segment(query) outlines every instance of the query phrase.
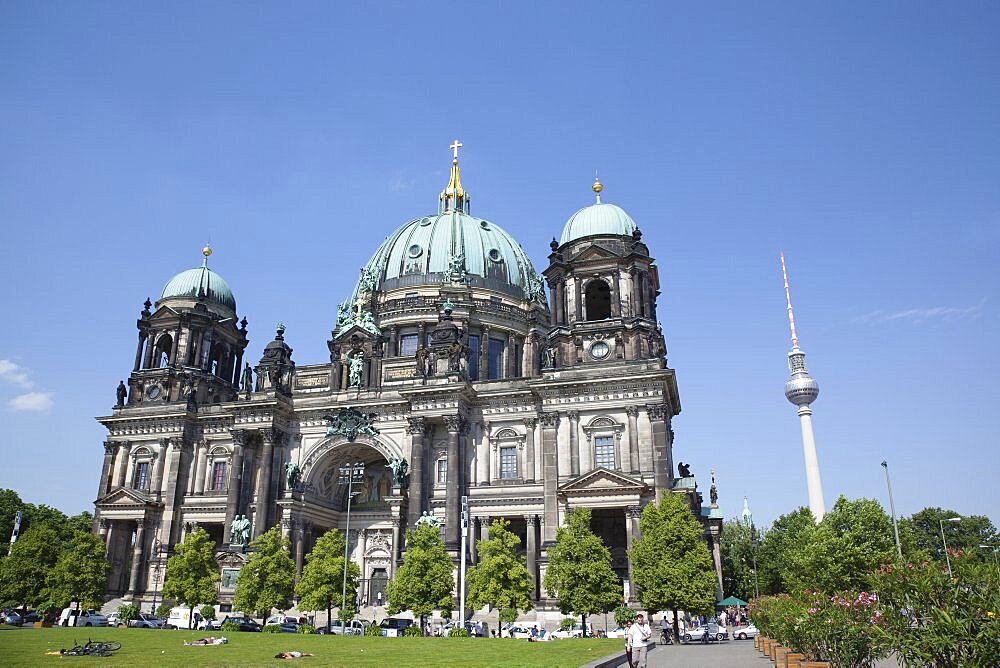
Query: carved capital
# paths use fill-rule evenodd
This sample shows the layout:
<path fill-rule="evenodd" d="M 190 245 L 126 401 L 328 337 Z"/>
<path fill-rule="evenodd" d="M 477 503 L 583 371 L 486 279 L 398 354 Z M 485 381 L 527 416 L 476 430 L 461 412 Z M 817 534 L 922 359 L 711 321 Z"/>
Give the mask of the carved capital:
<path fill-rule="evenodd" d="M 117 442 L 113 441 L 105 441 L 103 444 L 106 456 L 113 456 L 116 452 L 119 446 Z"/>
<path fill-rule="evenodd" d="M 248 436 L 248 431 L 244 429 L 234 429 L 230 431 L 234 446 L 244 448 L 247 444 Z"/>
<path fill-rule="evenodd" d="M 393 527 L 398 529 L 401 525 L 401 518 L 396 516 L 390 517 L 391 523 Z"/>
<path fill-rule="evenodd" d="M 461 430 L 464 420 L 460 415 L 450 415 L 444 417 L 446 427 L 449 433 L 456 433 Z"/>
<path fill-rule="evenodd" d="M 271 427 L 258 430 L 262 439 L 265 444 L 270 444 L 275 447 L 281 447 L 285 441 L 285 433 L 278 429 Z"/>
<path fill-rule="evenodd" d="M 537 418 L 523 418 L 523 423 L 527 430 L 531 431 L 535 429 L 538 422 Z"/>
<path fill-rule="evenodd" d="M 162 451 L 166 449 L 170 444 L 173 439 L 169 438 L 160 438 L 159 441 L 159 446 Z"/>
<path fill-rule="evenodd" d="M 629 519 L 638 519 L 641 514 L 641 510 L 639 506 L 633 506 L 626 506 L 625 511 L 626 517 Z"/>
<path fill-rule="evenodd" d="M 283 531 L 290 531 L 294 524 L 293 520 L 290 518 L 281 518 L 281 526 Z"/>
<path fill-rule="evenodd" d="M 633 418 L 637 418 L 639 414 L 640 410 L 638 406 L 631 405 L 633 406 L 626 406 L 625 411 L 627 416 Z"/>
<path fill-rule="evenodd" d="M 134 521 L 136 521 L 137 529 L 142 530 L 145 528 L 146 522 L 147 522 L 145 518 L 138 518 Z"/>
<path fill-rule="evenodd" d="M 558 428 L 560 417 L 558 413 L 555 412 L 539 413 L 539 420 L 543 427 L 544 428 Z"/>
<path fill-rule="evenodd" d="M 572 410 L 566 413 L 567 417 L 573 422 L 578 423 L 580 418 L 580 411 Z"/>
<path fill-rule="evenodd" d="M 647 412 L 650 420 L 661 420 L 668 419 L 668 408 L 666 404 L 651 404 L 646 406 Z"/>
<path fill-rule="evenodd" d="M 416 417 L 409 417 L 406 429 L 407 433 L 412 435 L 419 434 L 423 434 L 427 428 L 427 421 L 425 417 L 418 416 Z"/>
<path fill-rule="evenodd" d="M 538 522 L 538 517 L 535 515 L 527 515 L 525 517 L 526 525 L 529 529 L 537 526 Z"/>
<path fill-rule="evenodd" d="M 101 531 L 107 531 L 110 527 L 110 520 L 102 517 L 99 521 L 99 526 Z"/>

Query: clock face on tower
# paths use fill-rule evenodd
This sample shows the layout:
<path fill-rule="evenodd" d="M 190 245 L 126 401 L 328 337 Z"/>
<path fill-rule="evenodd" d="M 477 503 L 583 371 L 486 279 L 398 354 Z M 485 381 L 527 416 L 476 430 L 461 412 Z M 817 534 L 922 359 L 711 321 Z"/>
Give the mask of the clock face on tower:
<path fill-rule="evenodd" d="M 161 389 L 159 385 L 152 385 L 147 389 L 146 394 L 149 399 L 154 400 L 160 397 Z"/>
<path fill-rule="evenodd" d="M 596 359 L 603 359 L 607 357 L 610 351 L 608 344 L 603 341 L 597 341 L 592 344 L 590 348 L 591 356 Z"/>

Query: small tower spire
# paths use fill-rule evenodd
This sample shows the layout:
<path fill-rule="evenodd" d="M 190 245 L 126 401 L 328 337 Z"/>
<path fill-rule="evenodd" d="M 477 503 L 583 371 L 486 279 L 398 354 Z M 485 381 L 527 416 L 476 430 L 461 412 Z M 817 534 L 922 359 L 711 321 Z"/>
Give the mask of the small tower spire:
<path fill-rule="evenodd" d="M 439 208 L 440 212 L 456 211 L 468 213 L 468 196 L 461 183 L 458 155 L 459 150 L 464 145 L 456 138 L 449 147 L 453 152 L 453 157 L 449 181 L 446 187 L 439 196 Z"/>
<path fill-rule="evenodd" d="M 603 185 L 599 180 L 596 170 L 595 171 L 595 179 L 592 188 L 596 196 L 596 204 L 601 204 L 601 193 L 603 189 Z"/>
<path fill-rule="evenodd" d="M 793 309 L 790 298 L 790 292 L 783 252 L 779 252 L 781 262 L 787 306 L 787 311 L 790 325 L 791 335 L 791 340 L 793 349 L 798 349 L 798 342 L 795 325 Z"/>

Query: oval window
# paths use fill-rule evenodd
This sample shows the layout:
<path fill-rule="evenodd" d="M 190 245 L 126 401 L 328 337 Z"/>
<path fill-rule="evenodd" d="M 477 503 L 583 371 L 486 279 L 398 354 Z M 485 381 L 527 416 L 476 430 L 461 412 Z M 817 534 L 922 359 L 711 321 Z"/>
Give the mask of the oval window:
<path fill-rule="evenodd" d="M 429 217 L 425 217 L 421 219 L 419 224 L 422 226 L 426 226 L 430 224 L 431 223 L 431 219 Z"/>
<path fill-rule="evenodd" d="M 499 262 L 501 258 L 500 252 L 494 248 L 489 251 L 488 255 L 490 259 L 494 262 Z"/>
<path fill-rule="evenodd" d="M 481 228 L 485 230 L 489 230 L 489 223 L 486 221 L 481 221 L 480 224 Z"/>
<path fill-rule="evenodd" d="M 414 244 L 409 247 L 408 252 L 409 257 L 414 258 L 418 258 L 422 253 L 422 247 L 416 244 Z"/>

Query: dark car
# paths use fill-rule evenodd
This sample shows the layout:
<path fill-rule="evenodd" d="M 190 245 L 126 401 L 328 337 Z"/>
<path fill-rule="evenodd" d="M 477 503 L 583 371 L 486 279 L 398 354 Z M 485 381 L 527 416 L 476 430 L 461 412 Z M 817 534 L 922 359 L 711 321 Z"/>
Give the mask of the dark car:
<path fill-rule="evenodd" d="M 252 619 L 244 617 L 236 617 L 228 616 L 222 622 L 223 626 L 228 623 L 238 624 L 238 631 L 255 632 L 260 632 L 262 628 L 259 623 Z"/>
<path fill-rule="evenodd" d="M 41 621 L 41 617 L 38 613 L 34 612 L 30 612 L 22 616 L 22 624 L 26 624 L 33 623 Z"/>

